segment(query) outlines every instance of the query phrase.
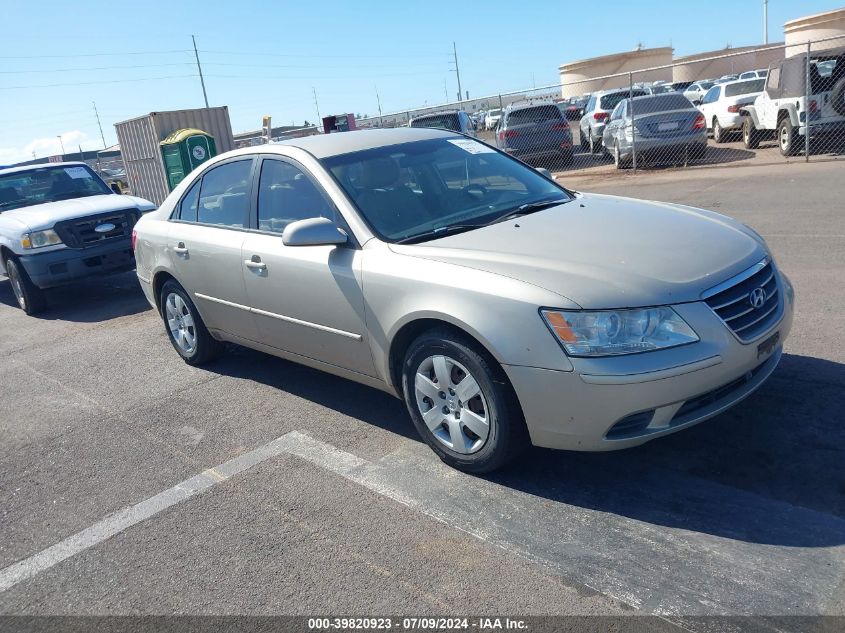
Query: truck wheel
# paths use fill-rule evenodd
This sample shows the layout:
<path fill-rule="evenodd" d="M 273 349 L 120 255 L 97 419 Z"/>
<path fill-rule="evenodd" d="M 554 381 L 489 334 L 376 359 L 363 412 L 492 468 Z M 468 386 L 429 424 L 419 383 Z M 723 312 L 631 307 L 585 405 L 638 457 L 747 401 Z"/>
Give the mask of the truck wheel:
<path fill-rule="evenodd" d="M 46 309 L 46 299 L 44 291 L 37 287 L 31 280 L 26 271 L 14 256 L 10 256 L 6 262 L 7 275 L 9 279 L 15 296 L 19 306 L 27 315 L 33 315 Z"/>
<path fill-rule="evenodd" d="M 759 146 L 760 138 L 760 134 L 750 116 L 745 116 L 743 120 L 742 130 L 744 147 L 747 149 L 757 149 Z"/>
<path fill-rule="evenodd" d="M 797 154 L 799 150 L 798 135 L 797 131 L 793 125 L 788 115 L 780 121 L 777 131 L 778 142 L 782 156 L 793 156 Z"/>
<path fill-rule="evenodd" d="M 713 139 L 715 143 L 719 144 L 724 142 L 725 138 L 725 134 L 721 126 L 717 117 L 713 117 L 712 127 Z"/>
<path fill-rule="evenodd" d="M 415 427 L 425 441 L 441 460 L 456 469 L 475 474 L 491 472 L 512 460 L 530 443 L 519 403 L 501 367 L 479 349 L 472 341 L 449 329 L 434 329 L 424 333 L 411 344 L 404 358 L 402 380 L 404 398 Z"/>
<path fill-rule="evenodd" d="M 197 310 L 187 293 L 177 282 L 170 280 L 163 285 L 160 296 L 161 315 L 165 325 L 171 344 L 188 365 L 200 365 L 218 357 L 224 351 L 224 344 L 214 339 L 208 331 Z"/>

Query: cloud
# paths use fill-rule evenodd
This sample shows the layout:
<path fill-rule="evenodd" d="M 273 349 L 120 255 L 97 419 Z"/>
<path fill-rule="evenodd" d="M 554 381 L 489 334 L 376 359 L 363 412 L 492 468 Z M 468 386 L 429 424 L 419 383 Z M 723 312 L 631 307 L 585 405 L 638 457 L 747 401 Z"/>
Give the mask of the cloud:
<path fill-rule="evenodd" d="M 5 165 L 23 161 L 32 160 L 34 151 L 36 159 L 48 156 L 58 155 L 62 153 L 60 141 L 56 136 L 34 139 L 22 147 L 0 147 L 0 164 Z M 71 154 L 79 151 L 80 145 L 84 151 L 101 148 L 101 140 L 90 138 L 88 134 L 79 130 L 71 130 L 61 133 L 61 142 L 64 146 L 65 154 Z"/>

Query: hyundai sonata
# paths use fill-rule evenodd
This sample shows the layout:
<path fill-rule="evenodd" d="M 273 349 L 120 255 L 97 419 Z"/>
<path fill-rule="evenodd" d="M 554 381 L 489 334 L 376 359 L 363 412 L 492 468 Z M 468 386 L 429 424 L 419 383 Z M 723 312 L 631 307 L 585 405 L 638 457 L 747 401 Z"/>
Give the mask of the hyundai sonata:
<path fill-rule="evenodd" d="M 683 206 L 571 191 L 517 160 L 481 142 L 448 131 L 406 128 L 322 135 L 230 152 L 205 163 L 178 185 L 158 210 L 141 218 L 135 229 L 137 275 L 148 300 L 160 314 L 174 349 L 190 365 L 214 359 L 229 341 L 311 366 L 387 391 L 404 400 L 417 431 L 442 460 L 468 472 L 487 472 L 504 464 L 527 445 L 591 451 L 630 447 L 694 425 L 731 407 L 757 389 L 776 367 L 792 322 L 794 291 L 761 237 L 749 227 L 722 215 Z"/>

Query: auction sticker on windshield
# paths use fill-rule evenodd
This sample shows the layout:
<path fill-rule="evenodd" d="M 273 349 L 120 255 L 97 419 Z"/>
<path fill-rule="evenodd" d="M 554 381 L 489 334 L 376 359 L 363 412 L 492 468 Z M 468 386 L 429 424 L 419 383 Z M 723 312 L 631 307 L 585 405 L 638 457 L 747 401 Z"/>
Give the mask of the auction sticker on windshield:
<path fill-rule="evenodd" d="M 468 139 L 446 139 L 452 144 L 472 154 L 495 153 L 494 149 L 482 143 Z"/>
<path fill-rule="evenodd" d="M 63 169 L 67 175 L 74 179 L 91 178 L 91 175 L 89 171 L 83 167 L 67 167 Z"/>

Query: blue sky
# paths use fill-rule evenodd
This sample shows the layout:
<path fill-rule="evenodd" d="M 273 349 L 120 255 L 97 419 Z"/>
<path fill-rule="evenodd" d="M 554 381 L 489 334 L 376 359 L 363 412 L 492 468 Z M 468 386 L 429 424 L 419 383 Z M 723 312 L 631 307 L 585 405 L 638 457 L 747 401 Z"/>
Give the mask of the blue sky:
<path fill-rule="evenodd" d="M 635 48 L 639 42 L 648 47 L 673 44 L 677 55 L 762 42 L 762 0 L 709 0 L 706 4 L 684 0 L 608 0 L 598 3 L 430 0 L 426 2 L 369 0 L 308 2 L 231 0 L 41 1 L 14 0 L 3 7 L 4 31 L 0 44 L 0 164 L 58 153 L 61 134 L 67 151 L 102 147 L 91 103 L 96 100 L 107 144 L 116 142 L 113 123 L 152 111 L 203 106 L 202 94 L 191 49 L 191 33 L 196 35 L 211 105 L 228 105 L 235 132 L 259 128 L 262 114 L 271 114 L 276 125 L 317 119 L 312 88 L 316 90 L 321 115 L 344 112 L 377 113 L 376 90 L 385 113 L 445 101 L 446 90 L 453 99 L 457 90 L 451 55 L 453 40 L 457 45 L 462 84 L 471 97 L 556 83 L 560 63 Z M 769 0 L 769 41 L 782 41 L 785 20 L 842 7 L 842 0 Z"/>

